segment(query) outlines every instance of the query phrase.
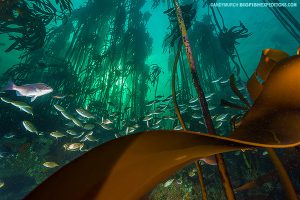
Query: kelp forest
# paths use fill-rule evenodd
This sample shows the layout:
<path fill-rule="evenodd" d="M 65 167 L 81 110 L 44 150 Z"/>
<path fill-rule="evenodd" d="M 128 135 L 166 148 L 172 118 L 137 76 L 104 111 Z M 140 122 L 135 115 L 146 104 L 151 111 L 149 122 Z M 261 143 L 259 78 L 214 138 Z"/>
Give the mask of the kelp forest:
<path fill-rule="evenodd" d="M 96 147 L 107 142 L 146 131 L 171 130 L 186 132 L 191 131 L 226 137 L 240 133 L 238 127 L 243 127 L 243 120 L 247 114 L 251 113 L 274 65 L 284 58 L 289 58 L 288 54 L 275 49 L 267 43 L 259 52 L 258 57 L 251 57 L 255 66 L 251 68 L 245 56 L 246 46 L 244 42 L 251 41 L 257 31 L 238 15 L 230 18 L 221 8 L 210 6 L 215 0 L 89 0 L 85 1 L 61 0 L 1 0 L 0 6 L 0 87 L 0 149 L 0 199 L 23 199 L 35 188 L 62 167 Z M 297 199 L 300 195 L 300 148 L 298 146 L 284 149 L 260 148 L 245 148 L 221 154 L 217 154 L 191 162 L 144 194 L 142 199 L 165 200 L 188 200 L 201 199 L 224 200 L 228 199 L 255 200 L 266 200 Z M 289 50 L 296 54 L 300 39 L 300 23 L 292 9 L 281 7 L 261 8 L 284 34 L 282 42 L 291 41 L 294 48 Z M 7 56 L 16 54 L 12 65 L 8 65 L 3 61 Z M 261 0 L 265 3 L 280 3 L 279 0 Z M 36 86 L 38 94 L 34 95 L 28 90 Z M 74 174 L 75 181 L 82 185 L 81 179 Z"/>

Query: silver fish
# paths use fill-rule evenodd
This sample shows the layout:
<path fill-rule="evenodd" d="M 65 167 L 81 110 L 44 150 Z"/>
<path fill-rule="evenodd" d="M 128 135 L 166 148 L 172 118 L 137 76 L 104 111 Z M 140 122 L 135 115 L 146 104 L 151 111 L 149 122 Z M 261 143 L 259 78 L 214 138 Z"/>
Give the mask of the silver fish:
<path fill-rule="evenodd" d="M 223 124 L 223 122 L 217 122 L 216 126 L 215 127 L 216 129 L 220 128 Z"/>
<path fill-rule="evenodd" d="M 224 84 L 229 82 L 229 79 L 222 81 L 219 83 Z"/>
<path fill-rule="evenodd" d="M 71 119 L 75 125 L 79 127 L 83 127 L 83 125 L 79 120 L 75 118 L 71 118 Z"/>
<path fill-rule="evenodd" d="M 223 77 L 221 77 L 217 78 L 217 79 L 212 81 L 212 83 L 216 83 L 220 81 L 222 78 Z"/>
<path fill-rule="evenodd" d="M 38 134 L 38 132 L 36 128 L 31 122 L 27 121 L 23 121 L 23 123 L 22 121 L 23 125 L 27 131 Z"/>
<path fill-rule="evenodd" d="M 210 93 L 204 97 L 207 99 L 210 98 L 216 94 L 214 93 Z"/>
<path fill-rule="evenodd" d="M 217 108 L 214 106 L 209 106 L 208 108 L 209 110 L 213 110 Z"/>
<path fill-rule="evenodd" d="M 32 115 L 33 117 L 33 114 L 32 107 L 19 107 L 20 109 L 21 110 L 28 114 Z"/>
<path fill-rule="evenodd" d="M 112 130 L 112 126 L 111 128 L 109 125 L 101 123 L 98 124 L 104 129 L 108 130 Z"/>
<path fill-rule="evenodd" d="M 46 94 L 50 93 L 54 90 L 51 87 L 43 83 L 39 83 L 29 84 L 19 86 L 15 85 L 12 81 L 9 81 L 7 85 L 5 86 L 3 90 L 12 90 L 16 91 L 18 97 L 19 96 L 31 97 L 31 102 L 33 102 L 37 97 L 42 96 Z"/>
<path fill-rule="evenodd" d="M 65 111 L 61 111 L 61 113 L 63 116 L 64 117 L 69 120 L 72 120 L 74 117 L 70 114 Z"/>
<path fill-rule="evenodd" d="M 76 109 L 76 111 L 80 116 L 90 119 L 91 118 L 95 118 L 95 116 L 91 114 L 91 113 L 86 110 L 82 109 Z"/>
<path fill-rule="evenodd" d="M 179 126 L 174 127 L 174 130 L 182 130 L 183 129 L 181 125 L 177 125 Z"/>
<path fill-rule="evenodd" d="M 83 127 L 83 129 L 87 130 L 91 130 L 95 128 L 95 125 L 93 124 L 85 124 Z"/>
<path fill-rule="evenodd" d="M 198 101 L 198 98 L 196 97 L 189 100 L 189 102 L 190 104 L 194 103 Z"/>
<path fill-rule="evenodd" d="M 0 97 L 1 101 L 5 102 L 6 103 L 11 103 L 13 100 L 10 99 L 5 97 Z"/>
<path fill-rule="evenodd" d="M 222 114 L 216 117 L 216 121 L 222 121 L 229 115 L 227 114 Z"/>
<path fill-rule="evenodd" d="M 191 116 L 193 117 L 191 118 L 198 119 L 202 118 L 202 114 L 196 113 L 195 113 Z"/>
<path fill-rule="evenodd" d="M 131 127 L 127 127 L 126 130 L 126 135 L 135 131 L 135 128 Z"/>
<path fill-rule="evenodd" d="M 61 112 L 65 111 L 65 110 L 62 106 L 55 104 L 53 105 L 55 109 Z"/>
<path fill-rule="evenodd" d="M 66 135 L 58 131 L 55 131 L 50 133 L 51 136 L 56 138 L 56 139 L 66 136 Z"/>
<path fill-rule="evenodd" d="M 79 134 L 79 133 L 73 130 L 67 130 L 66 132 L 70 135 L 75 136 Z"/>

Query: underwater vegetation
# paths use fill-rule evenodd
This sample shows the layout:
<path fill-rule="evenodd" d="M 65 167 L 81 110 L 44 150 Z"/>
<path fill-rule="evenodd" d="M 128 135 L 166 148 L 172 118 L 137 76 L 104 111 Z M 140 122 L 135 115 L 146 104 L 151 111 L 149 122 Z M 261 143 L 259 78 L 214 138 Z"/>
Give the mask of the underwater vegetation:
<path fill-rule="evenodd" d="M 9 39 L 0 44 L 3 48 L 2 57 L 18 51 L 21 55 L 15 64 L 6 70 L 0 77 L 0 199 L 211 199 L 296 199 L 300 192 L 299 161 L 299 99 L 298 94 L 300 57 L 298 51 L 293 57 L 280 50 L 270 49 L 263 50 L 258 67 L 252 75 L 246 74 L 254 71 L 244 66 L 237 47 L 243 45 L 243 39 L 252 37 L 256 32 L 243 21 L 228 27 L 220 9 L 208 6 L 211 1 L 141 0 L 88 0 L 78 9 L 74 9 L 75 1 L 67 0 L 37 0 L 0 1 L 0 34 Z M 152 58 L 157 39 L 150 34 L 154 32 L 149 27 L 157 11 L 168 21 L 164 35 L 159 34 L 161 57 L 169 59 L 167 64 Z M 288 11 L 280 9 L 281 15 L 287 16 L 295 28 L 297 24 Z M 160 29 L 160 21 L 155 21 L 155 28 Z M 295 34 L 288 32 L 294 39 Z M 208 12 L 199 12 L 201 8 Z"/>

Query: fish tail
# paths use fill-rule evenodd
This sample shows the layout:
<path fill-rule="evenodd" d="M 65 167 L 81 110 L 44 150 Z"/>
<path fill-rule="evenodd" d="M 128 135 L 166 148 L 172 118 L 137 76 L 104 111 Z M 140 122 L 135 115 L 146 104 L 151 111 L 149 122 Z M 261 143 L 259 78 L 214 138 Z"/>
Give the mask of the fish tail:
<path fill-rule="evenodd" d="M 9 80 L 6 86 L 2 89 L 4 91 L 9 90 L 13 90 L 17 87 L 16 86 L 12 80 Z"/>

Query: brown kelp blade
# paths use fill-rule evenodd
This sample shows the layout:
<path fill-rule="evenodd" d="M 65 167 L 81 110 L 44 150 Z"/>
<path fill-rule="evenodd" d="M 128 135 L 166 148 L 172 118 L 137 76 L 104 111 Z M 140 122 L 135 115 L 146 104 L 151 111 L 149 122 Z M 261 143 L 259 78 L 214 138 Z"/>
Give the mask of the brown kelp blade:
<path fill-rule="evenodd" d="M 90 199 L 109 200 L 120 199 L 124 200 L 131 199 L 138 199 L 160 182 L 168 177 L 181 168 L 197 159 L 209 156 L 214 154 L 252 147 L 265 147 L 280 148 L 296 146 L 300 144 L 300 135 L 295 134 L 293 138 L 288 138 L 281 136 L 287 140 L 282 140 L 280 144 L 273 140 L 272 134 L 264 132 L 262 136 L 264 143 L 259 142 L 261 138 L 246 134 L 239 135 L 241 140 L 216 136 L 209 134 L 202 134 L 189 131 L 149 131 L 116 139 L 94 149 L 62 168 L 34 190 L 26 199 L 84 199 Z M 283 131 L 281 135 L 286 135 Z"/>
<path fill-rule="evenodd" d="M 247 88 L 250 96 L 254 102 L 261 92 L 263 88 L 263 84 L 259 79 L 263 80 L 261 81 L 265 81 L 267 80 L 269 75 L 275 66 L 281 61 L 290 58 L 288 54 L 282 51 L 273 49 L 266 49 L 262 51 L 261 59 L 255 72 L 250 78 L 247 84 Z"/>

